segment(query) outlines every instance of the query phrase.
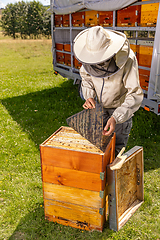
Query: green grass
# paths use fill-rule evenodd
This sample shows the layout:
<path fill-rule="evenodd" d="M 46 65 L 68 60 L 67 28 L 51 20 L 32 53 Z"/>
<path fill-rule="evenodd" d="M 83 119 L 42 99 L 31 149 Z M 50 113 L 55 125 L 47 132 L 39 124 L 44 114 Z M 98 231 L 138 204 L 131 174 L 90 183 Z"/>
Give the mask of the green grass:
<path fill-rule="evenodd" d="M 144 193 L 145 201 L 139 209 L 119 232 L 114 232 L 110 230 L 107 222 L 102 234 L 96 231 L 88 232 L 46 221 L 44 215 L 40 160 L 39 145 L 56 130 L 61 126 L 66 125 L 66 118 L 77 112 L 81 111 L 83 102 L 78 95 L 78 91 L 77 86 L 73 85 L 73 81 L 65 79 L 58 75 L 54 75 L 52 68 L 51 40 L 24 41 L 7 39 L 5 37 L 6 41 L 0 41 L 0 84 L 1 88 L 0 95 L 1 100 L 0 111 L 0 144 L 1 148 L 0 155 L 0 226 L 0 239 L 21 240 L 43 239 L 64 240 L 81 239 L 88 240 L 92 239 L 96 240 L 115 239 L 160 239 L 160 133 L 160 117 L 153 113 L 147 112 L 141 109 L 136 113 L 133 119 L 133 126 L 128 143 L 127 150 L 136 145 L 144 146 Z"/>

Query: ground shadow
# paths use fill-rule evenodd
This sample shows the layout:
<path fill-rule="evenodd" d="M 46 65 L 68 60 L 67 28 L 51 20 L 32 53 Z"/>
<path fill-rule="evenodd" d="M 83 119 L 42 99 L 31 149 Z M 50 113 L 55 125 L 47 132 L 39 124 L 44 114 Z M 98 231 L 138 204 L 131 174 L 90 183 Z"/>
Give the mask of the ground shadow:
<path fill-rule="evenodd" d="M 94 231 L 90 232 L 70 227 L 71 226 L 64 226 L 55 222 L 50 222 L 47 220 L 45 220 L 44 211 L 43 206 L 42 208 L 43 203 L 39 203 L 36 209 L 32 212 L 28 213 L 25 217 L 21 219 L 18 225 L 13 233 L 10 237 L 9 240 L 29 240 L 36 239 L 41 240 L 45 239 L 52 240 L 64 240 L 85 239 L 102 239 L 102 236 L 106 236 L 112 235 L 112 231 L 109 229 L 109 225 L 108 220 L 106 221 L 103 232 Z"/>
<path fill-rule="evenodd" d="M 77 112 L 81 111 L 83 102 L 78 93 L 78 85 L 73 85 L 73 81 L 69 80 L 64 82 L 60 87 L 55 87 L 53 88 L 31 93 L 25 95 L 9 98 L 2 100 L 2 103 L 5 107 L 13 119 L 13 120 L 17 122 L 22 129 L 27 132 L 30 137 L 35 143 L 37 147 L 48 137 L 62 125 L 67 125 L 66 118 L 72 115 Z"/>

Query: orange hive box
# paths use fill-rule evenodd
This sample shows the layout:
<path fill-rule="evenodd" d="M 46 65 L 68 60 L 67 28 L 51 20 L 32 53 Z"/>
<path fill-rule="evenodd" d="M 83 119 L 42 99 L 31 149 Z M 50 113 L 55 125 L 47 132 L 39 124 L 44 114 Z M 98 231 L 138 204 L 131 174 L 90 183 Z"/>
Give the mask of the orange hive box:
<path fill-rule="evenodd" d="M 132 49 L 136 56 L 137 56 L 137 55 L 139 52 L 139 45 L 134 44 L 130 44 L 130 48 Z"/>
<path fill-rule="evenodd" d="M 64 45 L 64 51 L 71 52 L 71 47 L 70 43 L 66 43 L 62 44 Z"/>
<path fill-rule="evenodd" d="M 74 56 L 73 63 L 75 68 L 80 69 L 80 68 L 82 65 Z"/>
<path fill-rule="evenodd" d="M 72 23 L 73 27 L 83 27 L 85 22 L 85 13 L 83 12 L 75 12 L 77 13 L 72 13 Z"/>
<path fill-rule="evenodd" d="M 71 54 L 64 53 L 64 64 L 70 66 L 71 66 Z"/>
<path fill-rule="evenodd" d="M 54 19 L 54 23 L 55 27 L 62 27 L 63 21 L 63 15 L 55 15 Z"/>
<path fill-rule="evenodd" d="M 139 77 L 141 88 L 147 91 L 148 91 L 149 79 L 150 75 L 150 71 L 148 70 L 143 69 L 139 69 Z"/>
<path fill-rule="evenodd" d="M 104 27 L 108 26 L 112 26 L 113 24 L 113 11 L 100 11 L 98 12 L 99 18 L 99 25 Z"/>
<path fill-rule="evenodd" d="M 117 26 L 122 26 L 120 27 L 127 26 L 138 26 L 140 23 L 140 17 L 141 7 L 139 6 L 131 6 L 127 7 L 117 11 Z"/>
<path fill-rule="evenodd" d="M 60 52 L 56 52 L 56 59 L 57 63 L 63 64 L 64 62 L 64 53 Z"/>
<path fill-rule="evenodd" d="M 57 222 L 64 225 L 68 225 L 76 228 L 88 230 L 97 230 L 102 231 L 106 218 L 108 206 L 108 200 L 106 180 L 106 167 L 108 163 L 113 161 L 115 148 L 115 134 L 111 139 L 107 147 L 105 152 L 103 152 L 96 147 L 71 128 L 62 126 L 45 141 L 40 145 L 41 163 L 43 188 L 44 204 L 45 218 L 51 221 Z"/>
<path fill-rule="evenodd" d="M 55 43 L 56 50 L 61 50 L 62 51 L 64 47 L 63 43 Z"/>
<path fill-rule="evenodd" d="M 67 15 L 63 15 L 63 27 L 69 27 L 70 26 L 69 21 L 69 14 L 65 14 Z"/>

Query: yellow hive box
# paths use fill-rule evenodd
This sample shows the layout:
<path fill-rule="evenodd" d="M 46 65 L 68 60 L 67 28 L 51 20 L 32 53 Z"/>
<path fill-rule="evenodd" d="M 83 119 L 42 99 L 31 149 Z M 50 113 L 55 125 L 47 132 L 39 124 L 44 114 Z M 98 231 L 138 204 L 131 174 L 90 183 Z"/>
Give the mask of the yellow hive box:
<path fill-rule="evenodd" d="M 158 11 L 159 7 L 159 3 L 153 3 L 151 4 L 145 4 L 141 6 L 141 26 L 155 27 L 156 26 Z M 141 1 L 145 1 L 147 0 L 143 0 Z"/>
<path fill-rule="evenodd" d="M 152 55 L 153 51 L 153 47 L 151 46 L 146 46 L 140 45 L 139 47 L 139 51 L 137 55 L 138 61 L 138 62 L 140 66 L 151 67 Z"/>
<path fill-rule="evenodd" d="M 98 11 L 93 11 L 95 10 L 91 11 L 86 11 L 85 14 L 85 26 L 88 27 L 92 27 L 98 25 Z"/>

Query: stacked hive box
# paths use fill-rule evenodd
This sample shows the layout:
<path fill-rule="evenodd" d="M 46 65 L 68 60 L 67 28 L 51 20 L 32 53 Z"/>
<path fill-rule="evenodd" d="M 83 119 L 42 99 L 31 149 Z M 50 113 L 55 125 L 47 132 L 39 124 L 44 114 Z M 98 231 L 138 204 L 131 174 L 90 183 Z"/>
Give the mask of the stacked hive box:
<path fill-rule="evenodd" d="M 85 12 L 75 12 L 77 13 L 73 13 L 72 16 L 72 23 L 73 27 L 83 27 L 85 23 Z"/>
<path fill-rule="evenodd" d="M 105 221 L 108 205 L 106 189 L 106 167 L 110 161 L 114 159 L 115 136 L 112 137 L 104 153 L 84 138 L 70 127 L 62 127 L 54 133 L 50 138 L 40 145 L 41 158 L 42 174 L 43 188 L 44 200 L 45 216 L 48 220 L 78 228 L 89 230 L 94 229 L 102 231 Z"/>
<path fill-rule="evenodd" d="M 69 14 L 65 14 L 67 15 L 63 15 L 63 27 L 69 27 L 70 26 L 69 21 Z"/>
<path fill-rule="evenodd" d="M 70 44 L 66 43 L 63 44 L 65 53 L 64 52 L 64 64 L 70 66 L 71 66 L 71 54 L 70 53 L 66 53 L 67 52 L 71 52 L 71 48 Z"/>
<path fill-rule="evenodd" d="M 139 45 L 138 56 L 137 54 L 138 60 L 138 62 L 140 66 L 151 67 L 152 56 L 153 48 L 152 46 L 147 46 Z"/>
<path fill-rule="evenodd" d="M 117 26 L 122 26 L 120 27 L 129 26 L 138 26 L 140 23 L 140 18 L 141 6 L 129 6 L 131 7 L 127 7 L 117 11 Z"/>
<path fill-rule="evenodd" d="M 63 23 L 63 15 L 55 15 L 54 20 L 55 27 L 62 27 Z"/>
<path fill-rule="evenodd" d="M 156 26 L 158 11 L 159 7 L 159 3 L 154 3 L 150 4 L 145 4 L 141 6 L 141 26 L 146 27 L 146 26 L 150 27 L 154 27 Z M 147 0 L 143 0 L 141 1 L 145 1 Z"/>
<path fill-rule="evenodd" d="M 99 25 L 104 27 L 113 26 L 113 11 L 99 11 L 98 14 L 99 21 Z"/>
<path fill-rule="evenodd" d="M 56 43 L 55 45 L 57 50 L 59 50 L 59 51 L 56 51 L 56 59 L 57 63 L 64 64 L 64 53 L 62 52 L 58 52 L 61 51 L 63 51 L 63 43 Z"/>
<path fill-rule="evenodd" d="M 136 55 L 138 62 L 139 66 L 150 68 L 151 66 L 152 56 L 153 50 L 153 46 L 130 44 L 131 49 L 133 50 Z M 148 86 L 149 82 L 150 71 L 146 69 L 139 69 L 139 74 L 140 84 L 143 90 L 148 90 Z"/>
<path fill-rule="evenodd" d="M 150 4 L 146 4 L 137 6 L 130 6 L 120 10 L 116 11 L 115 25 L 119 27 L 145 26 L 154 27 L 156 26 L 157 18 L 158 13 L 159 3 L 154 3 Z M 93 10 L 89 11 L 72 13 L 71 18 L 71 22 L 73 27 L 92 27 L 98 25 L 105 27 L 113 27 L 113 11 L 97 11 Z M 151 67 L 151 64 L 153 48 L 152 46 L 134 45 L 132 43 L 131 47 L 136 54 L 139 66 L 149 68 Z M 149 69 L 139 69 L 140 84 L 143 90 L 149 91 L 148 90 L 150 72 Z M 57 52 L 57 63 L 63 64 L 71 67 L 71 56 L 69 53 L 65 53 L 66 49 L 65 51 L 63 48 L 64 52 Z M 55 27 L 69 27 L 69 14 L 65 15 L 55 15 Z M 81 63 L 73 56 L 73 67 L 77 69 L 81 68 Z M 141 0 L 144 1 L 146 0 Z"/>
<path fill-rule="evenodd" d="M 152 55 L 153 51 L 153 46 L 146 46 L 140 45 L 139 47 L 139 51 L 137 55 L 138 61 L 139 66 L 143 66 L 149 68 L 151 68 Z M 147 90 L 148 90 L 148 86 L 149 82 L 150 71 L 145 69 L 139 69 L 140 82 L 142 89 Z"/>
<path fill-rule="evenodd" d="M 88 27 L 92 27 L 98 25 L 98 11 L 93 11 L 95 10 L 91 11 L 86 11 L 85 14 L 85 26 Z"/>
<path fill-rule="evenodd" d="M 73 63 L 75 68 L 80 69 L 80 68 L 82 64 L 74 57 Z"/>

